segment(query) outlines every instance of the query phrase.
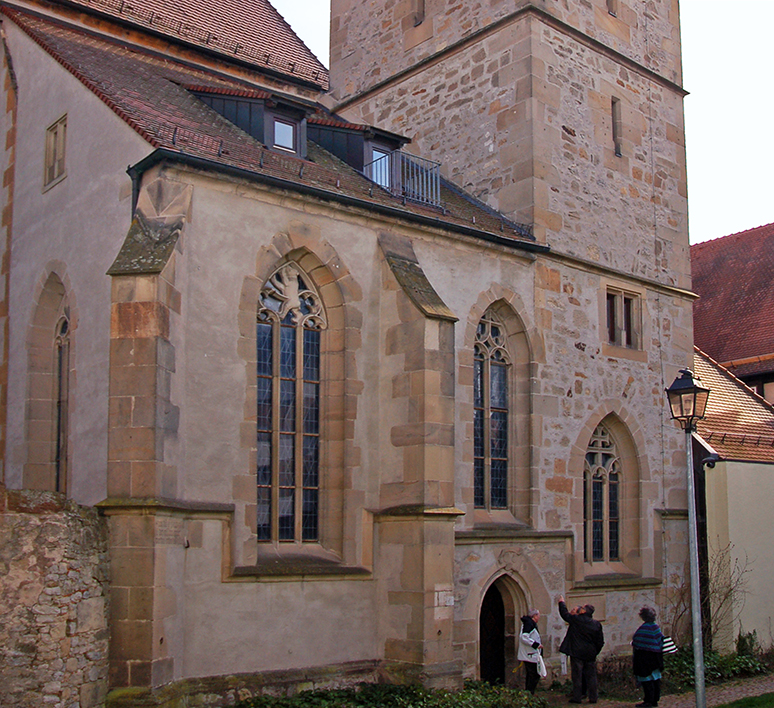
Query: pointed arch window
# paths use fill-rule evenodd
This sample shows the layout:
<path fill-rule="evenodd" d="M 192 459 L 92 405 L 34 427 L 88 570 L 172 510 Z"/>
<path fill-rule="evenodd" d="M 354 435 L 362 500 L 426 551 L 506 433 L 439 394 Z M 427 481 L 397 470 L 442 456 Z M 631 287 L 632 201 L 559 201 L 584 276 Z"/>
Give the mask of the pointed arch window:
<path fill-rule="evenodd" d="M 508 477 L 509 383 L 510 358 L 505 346 L 506 337 L 504 326 L 495 313 L 490 310 L 481 319 L 477 328 L 474 354 L 474 507 L 491 509 L 508 508 Z"/>
<path fill-rule="evenodd" d="M 59 492 L 66 492 L 69 425 L 69 376 L 70 346 L 69 333 L 70 327 L 68 318 L 64 316 L 57 322 L 55 340 L 55 384 L 56 388 L 55 397 L 55 430 L 54 451 L 55 473 L 55 490 Z"/>
<path fill-rule="evenodd" d="M 307 278 L 294 263 L 285 263 L 269 278 L 261 292 L 256 325 L 257 369 L 257 537 L 259 541 L 310 542 L 318 540 L 319 531 L 320 455 L 320 337 L 327 324 L 320 298 Z"/>
<path fill-rule="evenodd" d="M 615 442 L 606 426 L 599 424 L 593 433 L 586 452 L 584 467 L 584 558 L 586 562 L 615 561 L 620 560 L 620 503 L 621 463 Z"/>

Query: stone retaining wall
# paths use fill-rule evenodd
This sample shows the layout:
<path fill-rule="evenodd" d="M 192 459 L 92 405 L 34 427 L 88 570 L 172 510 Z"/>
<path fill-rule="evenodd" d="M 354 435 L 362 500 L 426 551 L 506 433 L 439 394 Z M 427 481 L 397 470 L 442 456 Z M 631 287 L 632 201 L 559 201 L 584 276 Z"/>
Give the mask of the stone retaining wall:
<path fill-rule="evenodd" d="M 37 708 L 44 706 L 67 708 L 90 708 L 103 705 L 107 690 L 108 652 L 108 572 L 106 526 L 95 509 L 80 507 L 58 493 L 10 490 L 0 487 L 0 617 L 0 704 L 5 708 Z"/>

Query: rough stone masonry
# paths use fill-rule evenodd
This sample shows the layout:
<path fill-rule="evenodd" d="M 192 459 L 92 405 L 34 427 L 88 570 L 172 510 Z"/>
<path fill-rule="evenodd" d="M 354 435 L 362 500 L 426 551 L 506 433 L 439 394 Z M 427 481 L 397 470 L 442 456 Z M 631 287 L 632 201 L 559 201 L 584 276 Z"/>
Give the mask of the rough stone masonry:
<path fill-rule="evenodd" d="M 5 708 L 38 708 L 42 706 L 90 708 L 102 705 L 106 694 L 108 658 L 107 593 L 108 568 L 105 524 L 95 509 L 80 507 L 57 492 L 11 491 L 0 486 L 0 615 L 4 618 L 0 628 L 0 704 Z"/>

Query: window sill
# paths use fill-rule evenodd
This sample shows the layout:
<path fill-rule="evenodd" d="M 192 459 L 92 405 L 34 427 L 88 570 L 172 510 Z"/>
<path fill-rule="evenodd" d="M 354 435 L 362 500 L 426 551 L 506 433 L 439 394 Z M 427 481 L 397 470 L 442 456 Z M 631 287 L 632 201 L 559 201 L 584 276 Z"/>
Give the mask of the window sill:
<path fill-rule="evenodd" d="M 233 567 L 227 580 L 236 581 L 292 579 L 327 579 L 332 578 L 367 579 L 372 577 L 372 570 L 364 566 L 348 564 L 342 561 L 338 554 L 327 550 L 318 543 L 310 542 L 305 543 L 289 542 L 260 542 L 257 548 L 257 557 L 253 563 Z"/>
<path fill-rule="evenodd" d="M 630 573 L 610 572 L 600 574 L 590 575 L 586 575 L 584 579 L 573 583 L 573 590 L 587 590 L 605 588 L 618 588 L 616 589 L 651 587 L 662 585 L 662 579 L 651 577 L 643 577 Z"/>
<path fill-rule="evenodd" d="M 45 193 L 63 181 L 67 177 L 67 173 L 65 172 L 59 176 L 55 178 L 49 182 L 43 185 L 41 192 Z"/>
<path fill-rule="evenodd" d="M 370 579 L 372 575 L 371 571 L 363 567 L 345 565 L 337 561 L 317 557 L 310 555 L 295 554 L 276 557 L 261 559 L 254 565 L 235 567 L 229 580 L 236 581 L 271 579 L 329 579 L 333 578 L 346 579 Z"/>
<path fill-rule="evenodd" d="M 631 361 L 646 362 L 648 357 L 646 352 L 643 350 L 610 344 L 608 343 L 602 345 L 602 354 L 607 357 L 631 360 Z"/>

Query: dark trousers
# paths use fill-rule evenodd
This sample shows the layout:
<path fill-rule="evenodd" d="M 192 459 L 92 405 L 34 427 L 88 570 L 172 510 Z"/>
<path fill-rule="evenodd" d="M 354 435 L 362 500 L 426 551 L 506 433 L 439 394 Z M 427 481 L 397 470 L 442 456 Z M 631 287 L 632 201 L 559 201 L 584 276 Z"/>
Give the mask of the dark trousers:
<path fill-rule="evenodd" d="M 536 663 L 525 661 L 523 663 L 525 670 L 525 689 L 534 695 L 539 680 L 539 676 Z"/>
<path fill-rule="evenodd" d="M 572 684 L 573 686 L 572 699 L 580 703 L 585 687 L 589 702 L 596 703 L 598 699 L 598 687 L 597 680 L 596 661 L 586 661 L 570 656 Z"/>
<path fill-rule="evenodd" d="M 644 702 L 652 706 L 657 706 L 660 699 L 660 679 L 645 681 L 641 684 L 643 688 L 644 696 Z"/>

